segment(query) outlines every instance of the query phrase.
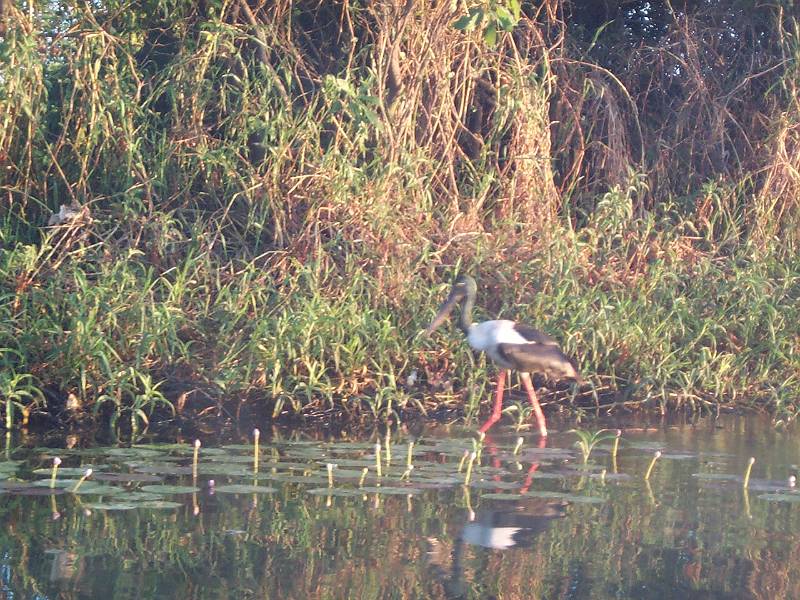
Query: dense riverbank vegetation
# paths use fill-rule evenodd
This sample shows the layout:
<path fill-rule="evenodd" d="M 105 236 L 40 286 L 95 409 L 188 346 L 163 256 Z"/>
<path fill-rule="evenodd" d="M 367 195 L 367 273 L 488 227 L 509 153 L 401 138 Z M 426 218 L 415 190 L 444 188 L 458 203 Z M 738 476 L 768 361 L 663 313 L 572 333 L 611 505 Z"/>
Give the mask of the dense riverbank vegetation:
<path fill-rule="evenodd" d="M 146 422 L 154 409 L 191 415 L 255 404 L 272 414 L 389 415 L 464 400 L 470 416 L 489 392 L 486 364 L 473 356 L 455 332 L 424 341 L 419 335 L 456 272 L 469 271 L 479 281 L 479 314 L 523 319 L 557 337 L 596 387 L 576 399 L 568 389 L 548 398 L 698 410 L 721 403 L 770 408 L 781 418 L 793 418 L 800 393 L 800 96 L 800 27 L 792 2 L 611 3 L 581 2 L 278 2 L 0 3 L 0 387 L 8 424 L 19 423 L 32 410 L 70 416 L 109 414 Z"/>

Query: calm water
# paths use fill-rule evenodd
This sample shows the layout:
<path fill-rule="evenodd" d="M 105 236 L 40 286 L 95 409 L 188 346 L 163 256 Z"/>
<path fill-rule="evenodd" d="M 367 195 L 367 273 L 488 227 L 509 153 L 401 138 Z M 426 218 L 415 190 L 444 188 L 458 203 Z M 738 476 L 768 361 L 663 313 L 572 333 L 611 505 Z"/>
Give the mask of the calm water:
<path fill-rule="evenodd" d="M 470 486 L 463 485 L 468 467 L 463 453 L 475 450 L 469 431 L 438 427 L 416 437 L 408 470 L 408 436 L 393 432 L 387 458 L 384 439 L 316 441 L 300 433 L 261 441 L 258 470 L 254 476 L 253 445 L 200 449 L 196 479 L 193 475 L 191 444 L 91 450 L 13 449 L 0 464 L 2 527 L 0 535 L 0 599 L 95 598 L 561 598 L 800 598 L 800 494 L 789 488 L 788 479 L 800 461 L 800 442 L 794 432 L 774 431 L 765 419 L 732 417 L 679 426 L 626 427 L 614 461 L 609 440 L 598 445 L 584 467 L 572 433 L 555 433 L 543 448 L 527 433 L 518 455 L 513 454 L 518 434 L 501 426 L 484 444 L 472 467 Z M 53 456 L 63 458 L 54 488 L 49 487 Z M 756 457 L 747 491 L 741 481 L 750 456 Z M 92 466 L 96 474 L 71 493 L 85 467 Z M 663 451 L 647 482 L 643 478 L 657 448 Z M 376 441 L 381 441 L 381 478 L 377 477 Z M 327 464 L 335 464 L 331 489 Z"/>

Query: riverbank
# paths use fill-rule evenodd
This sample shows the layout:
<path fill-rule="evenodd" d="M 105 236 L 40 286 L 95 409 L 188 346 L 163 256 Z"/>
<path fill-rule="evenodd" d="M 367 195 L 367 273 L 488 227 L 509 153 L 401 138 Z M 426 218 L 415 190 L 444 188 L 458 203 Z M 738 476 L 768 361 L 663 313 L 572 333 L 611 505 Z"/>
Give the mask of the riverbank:
<path fill-rule="evenodd" d="M 782 419 L 793 419 L 800 396 L 800 260 L 798 250 L 800 180 L 797 21 L 772 8 L 761 15 L 772 46 L 716 43 L 715 51 L 688 57 L 703 80 L 648 70 L 651 58 L 669 56 L 665 40 L 688 45 L 694 30 L 667 23 L 665 37 L 638 51 L 636 64 L 613 70 L 609 60 L 627 39 L 617 33 L 603 48 L 587 45 L 561 17 L 520 13 L 493 41 L 486 27 L 454 27 L 446 6 L 410 15 L 387 55 L 385 15 L 305 11 L 329 28 L 355 18 L 326 61 L 310 47 L 318 32 L 300 18 L 287 31 L 282 10 L 255 13 L 255 25 L 241 10 L 185 7 L 186 14 L 113 13 L 7 15 L 0 44 L 10 66 L 0 82 L 0 158 L 3 213 L 0 223 L 0 388 L 9 427 L 42 410 L 61 419 L 111 417 L 142 427 L 156 410 L 190 416 L 254 404 L 276 418 L 301 414 L 383 419 L 405 410 L 428 412 L 460 403 L 471 417 L 490 393 L 490 366 L 473 356 L 455 328 L 444 328 L 428 341 L 419 336 L 457 273 L 470 272 L 478 281 L 478 317 L 516 318 L 552 334 L 577 361 L 592 385 L 576 401 L 569 389 L 544 398 L 593 405 L 594 395 L 631 407 L 704 410 L 719 405 L 766 408 Z M 714 26 L 714 14 L 696 13 L 686 17 L 698 31 Z M 35 42 L 46 27 L 59 30 L 44 47 Z M 398 73 L 394 47 L 405 56 Z M 670 85 L 669 101 L 656 93 Z M 258 37 L 269 29 L 275 42 Z"/>

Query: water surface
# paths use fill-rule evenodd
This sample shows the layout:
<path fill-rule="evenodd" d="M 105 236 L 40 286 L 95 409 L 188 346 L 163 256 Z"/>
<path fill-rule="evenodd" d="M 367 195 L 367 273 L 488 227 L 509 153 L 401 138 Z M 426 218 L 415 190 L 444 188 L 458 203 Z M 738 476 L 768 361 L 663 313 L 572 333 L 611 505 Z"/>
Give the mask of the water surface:
<path fill-rule="evenodd" d="M 729 417 L 677 426 L 625 426 L 615 460 L 610 440 L 598 445 L 584 466 L 572 432 L 555 432 L 544 447 L 533 434 L 523 434 L 523 448 L 513 454 L 519 433 L 499 426 L 480 448 L 469 431 L 438 426 L 415 437 L 392 431 L 387 458 L 384 434 L 364 440 L 316 440 L 301 431 L 260 441 L 257 471 L 251 442 L 199 450 L 197 473 L 192 472 L 192 444 L 108 449 L 8 448 L 0 465 L 0 574 L 1 598 L 184 598 L 749 598 L 800 598 L 800 495 L 788 484 L 799 460 L 800 443 L 791 431 L 774 431 L 766 418 Z M 63 460 L 52 489 L 49 483 L 54 456 Z M 647 482 L 643 477 L 657 449 L 663 452 Z M 747 489 L 742 484 L 749 457 L 756 457 Z M 73 493 L 78 479 L 88 466 L 95 473 Z M 469 452 L 478 451 L 466 486 Z M 380 442 L 381 475 L 377 474 L 376 442 Z"/>

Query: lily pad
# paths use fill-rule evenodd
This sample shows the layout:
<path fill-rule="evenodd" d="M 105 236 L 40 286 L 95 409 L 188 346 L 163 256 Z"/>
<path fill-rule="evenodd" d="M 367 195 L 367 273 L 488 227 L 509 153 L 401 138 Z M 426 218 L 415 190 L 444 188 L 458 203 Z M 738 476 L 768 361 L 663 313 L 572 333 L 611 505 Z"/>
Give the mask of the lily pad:
<path fill-rule="evenodd" d="M 775 502 L 786 502 L 795 503 L 800 502 L 800 493 L 773 493 L 769 494 L 763 494 L 758 496 L 758 498 L 768 501 Z"/>
<path fill-rule="evenodd" d="M 522 500 L 526 497 L 518 493 L 501 493 L 483 493 L 481 496 L 482 499 L 499 500 L 505 500 L 517 501 Z"/>
<path fill-rule="evenodd" d="M 308 494 L 322 496 L 352 497 L 363 495 L 363 491 L 361 490 L 346 489 L 340 488 L 328 488 L 321 487 L 317 488 L 311 488 L 304 491 Z"/>
<path fill-rule="evenodd" d="M 19 466 L 23 461 L 12 460 L 10 461 L 0 461 L 0 473 L 7 474 L 5 473 L 11 474 L 15 473 Z"/>
<path fill-rule="evenodd" d="M 119 487 L 90 481 L 86 481 L 77 488 L 75 491 L 73 486 L 66 488 L 66 492 L 82 495 L 86 494 L 101 495 L 116 495 L 124 492 L 125 490 Z"/>
<path fill-rule="evenodd" d="M 522 486 L 522 482 L 491 481 L 493 480 L 478 480 L 470 482 L 470 487 L 481 489 L 498 489 L 496 490 L 504 489 L 509 490 L 514 489 L 518 489 Z"/>
<path fill-rule="evenodd" d="M 85 506 L 93 510 L 104 511 L 123 511 L 136 509 L 140 504 L 129 502 L 101 502 L 99 503 L 90 503 Z"/>
<path fill-rule="evenodd" d="M 373 486 L 371 487 L 364 487 L 359 489 L 360 492 L 365 493 L 373 493 L 385 495 L 407 495 L 420 493 L 420 488 L 410 487 L 378 486 Z"/>
<path fill-rule="evenodd" d="M 220 462 L 228 463 L 247 464 L 254 464 L 254 456 L 227 454 L 214 456 L 208 457 L 207 456 L 207 460 L 213 463 Z"/>
<path fill-rule="evenodd" d="M 161 457 L 164 455 L 161 451 L 148 447 L 133 447 L 131 448 L 110 448 L 105 450 L 104 454 L 108 456 L 119 458 L 124 458 L 139 459 L 146 458 Z"/>
<path fill-rule="evenodd" d="M 237 477 L 252 476 L 254 471 L 244 468 L 238 464 L 235 465 L 223 463 L 209 464 L 202 464 L 198 466 L 198 474 Z"/>
<path fill-rule="evenodd" d="M 165 495 L 183 494 L 187 494 L 199 492 L 199 488 L 193 486 L 171 485 L 146 485 L 141 488 L 142 491 Z"/>
<path fill-rule="evenodd" d="M 3 491 L 11 495 L 38 496 L 60 495 L 65 493 L 67 491 L 62 488 L 57 487 L 53 488 L 28 485 L 19 485 L 12 487 L 4 487 Z"/>
<path fill-rule="evenodd" d="M 97 471 L 107 466 L 105 465 L 85 465 L 80 467 L 59 467 L 56 475 L 67 477 L 77 476 L 79 477 L 84 475 L 87 469 L 92 469 L 93 471 Z M 52 474 L 52 467 L 46 468 L 38 468 L 31 471 L 35 474 L 48 475 Z"/>
<path fill-rule="evenodd" d="M 328 481 L 327 477 L 311 475 L 295 475 L 280 473 L 257 473 L 257 479 L 262 479 L 279 481 L 291 483 L 318 484 L 327 483 Z"/>
<path fill-rule="evenodd" d="M 117 482 L 126 483 L 140 482 L 143 483 L 156 483 L 162 481 L 163 478 L 153 474 L 137 473 L 92 473 L 92 479 L 99 481 Z"/>
<path fill-rule="evenodd" d="M 148 500 L 138 503 L 135 508 L 149 509 L 153 510 L 172 509 L 179 508 L 185 505 L 181 503 L 165 500 Z"/>
<path fill-rule="evenodd" d="M 725 473 L 696 473 L 691 476 L 701 480 L 716 481 L 728 481 L 733 482 L 742 480 L 741 476 L 735 474 Z"/>
<path fill-rule="evenodd" d="M 162 464 L 142 465 L 138 465 L 134 467 L 135 471 L 143 473 L 158 475 L 184 475 L 192 473 L 192 466 L 180 466 L 160 463 Z"/>
<path fill-rule="evenodd" d="M 254 485 L 242 484 L 232 484 L 230 485 L 225 485 L 217 486 L 214 488 L 216 492 L 221 493 L 241 494 L 248 493 L 270 494 L 278 491 L 274 487 Z"/>

